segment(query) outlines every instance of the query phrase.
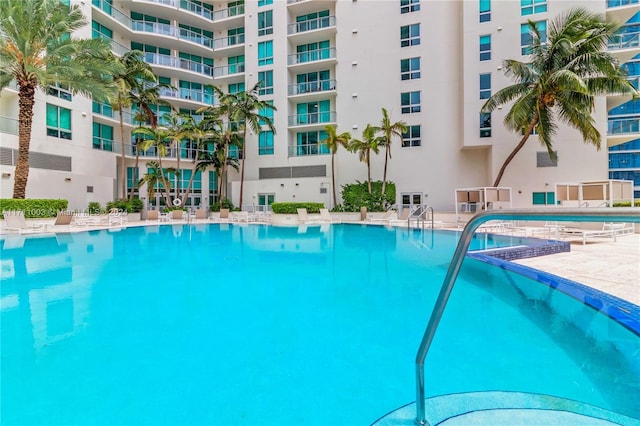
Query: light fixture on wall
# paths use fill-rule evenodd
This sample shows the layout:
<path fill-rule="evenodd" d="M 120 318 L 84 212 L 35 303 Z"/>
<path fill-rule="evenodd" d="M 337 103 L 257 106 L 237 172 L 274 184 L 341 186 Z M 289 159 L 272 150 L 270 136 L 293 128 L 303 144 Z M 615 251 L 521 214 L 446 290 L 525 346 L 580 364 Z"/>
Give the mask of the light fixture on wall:
<path fill-rule="evenodd" d="M 2 178 L 8 178 L 12 175 L 9 173 L 2 173 Z"/>
<path fill-rule="evenodd" d="M 70 179 L 72 178 L 68 177 L 64 179 L 66 183 L 67 182 L 70 182 L 72 180 Z"/>
<path fill-rule="evenodd" d="M 299 183 L 295 183 L 295 186 L 298 187 L 299 187 Z"/>
<path fill-rule="evenodd" d="M 282 187 L 284 187 L 284 184 L 282 183 L 279 185 Z"/>

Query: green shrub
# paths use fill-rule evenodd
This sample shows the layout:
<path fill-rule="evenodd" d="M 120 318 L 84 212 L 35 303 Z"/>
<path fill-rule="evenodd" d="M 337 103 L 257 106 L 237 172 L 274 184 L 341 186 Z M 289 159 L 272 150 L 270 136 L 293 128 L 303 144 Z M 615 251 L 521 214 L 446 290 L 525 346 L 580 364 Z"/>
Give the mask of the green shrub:
<path fill-rule="evenodd" d="M 278 202 L 271 205 L 273 213 L 280 214 L 297 214 L 297 208 L 306 208 L 308 213 L 319 213 L 320 209 L 325 207 L 323 203 L 309 202 Z"/>
<path fill-rule="evenodd" d="M 341 211 L 354 212 L 359 212 L 362 207 L 366 207 L 369 212 L 377 212 L 386 211 L 391 205 L 395 204 L 396 196 L 396 190 L 394 182 L 387 182 L 384 196 L 381 193 L 382 185 L 382 181 L 371 181 L 372 193 L 368 193 L 368 186 L 367 182 L 358 182 L 354 184 L 343 185 L 342 190 L 343 205 L 341 207 Z"/>
<path fill-rule="evenodd" d="M 135 198 L 131 200 L 125 199 L 120 199 L 110 202 L 106 203 L 106 210 L 108 211 L 112 209 L 116 209 L 122 212 L 126 211 L 128 213 L 140 212 L 143 208 L 143 202 L 139 198 Z"/>
<path fill-rule="evenodd" d="M 134 198 L 130 200 L 129 199 L 128 204 L 130 208 L 129 212 L 137 213 L 142 211 L 144 206 L 143 201 L 138 198 Z"/>
<path fill-rule="evenodd" d="M 87 209 L 90 214 L 98 214 L 102 213 L 102 208 L 99 202 L 89 202 L 88 205 L 88 209 Z"/>
<path fill-rule="evenodd" d="M 68 200 L 62 199 L 0 199 L 0 212 L 4 212 L 6 210 L 23 210 L 26 218 L 45 218 L 56 217 L 58 211 L 67 210 L 68 206 Z"/>
<path fill-rule="evenodd" d="M 235 209 L 231 201 L 227 198 L 226 198 L 222 200 L 222 203 L 217 202 L 213 204 L 210 208 L 210 211 L 217 212 L 219 212 L 221 208 L 225 208 L 231 210 Z"/>
<path fill-rule="evenodd" d="M 613 203 L 613 207 L 631 207 L 631 202 L 629 201 L 627 202 L 617 202 Z M 634 200 L 634 207 L 640 207 L 640 200 Z"/>

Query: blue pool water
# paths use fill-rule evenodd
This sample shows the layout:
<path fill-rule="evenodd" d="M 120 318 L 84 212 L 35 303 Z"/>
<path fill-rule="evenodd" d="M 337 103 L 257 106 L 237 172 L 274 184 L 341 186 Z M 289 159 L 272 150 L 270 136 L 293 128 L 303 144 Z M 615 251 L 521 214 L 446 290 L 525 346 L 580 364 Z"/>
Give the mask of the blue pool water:
<path fill-rule="evenodd" d="M 2 242 L 0 406 L 1 424 L 290 425 L 364 425 L 415 399 L 414 358 L 457 240 L 457 233 L 346 225 L 300 228 L 217 225 L 156 226 L 28 238 L 8 235 Z M 498 390 L 540 393 L 574 399 L 640 419 L 640 337 L 572 298 L 519 275 L 467 258 L 425 364 L 427 396 L 469 391 Z M 518 238 L 479 237 L 472 247 L 477 248 L 523 243 Z"/>

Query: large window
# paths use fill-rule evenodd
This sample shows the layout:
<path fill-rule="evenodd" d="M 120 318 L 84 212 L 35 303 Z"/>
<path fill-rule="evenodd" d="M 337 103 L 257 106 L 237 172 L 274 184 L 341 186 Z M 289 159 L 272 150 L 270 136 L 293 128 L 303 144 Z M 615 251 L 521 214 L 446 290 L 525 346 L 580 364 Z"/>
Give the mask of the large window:
<path fill-rule="evenodd" d="M 542 13 L 547 11 L 547 0 L 520 0 L 521 6 L 521 16 L 525 16 L 538 13 Z"/>
<path fill-rule="evenodd" d="M 274 121 L 274 115 L 275 109 L 266 107 L 259 110 L 259 114 L 270 119 L 273 124 Z M 264 101 L 273 107 L 274 103 L 274 102 L 275 101 L 271 100 Z M 259 121 L 260 126 L 266 125 L 266 123 L 263 119 Z"/>
<path fill-rule="evenodd" d="M 258 155 L 270 155 L 274 154 L 274 135 L 272 131 L 261 131 L 259 135 L 258 142 Z"/>
<path fill-rule="evenodd" d="M 258 7 L 265 6 L 273 4 L 273 0 L 258 0 Z"/>
<path fill-rule="evenodd" d="M 331 90 L 335 89 L 330 79 L 330 70 L 324 70 L 322 71 L 317 71 L 306 73 L 296 75 L 296 89 L 294 94 Z"/>
<path fill-rule="evenodd" d="M 263 71 L 258 73 L 258 79 L 260 83 L 259 95 L 264 95 L 273 94 L 273 70 Z"/>
<path fill-rule="evenodd" d="M 244 81 L 239 83 L 233 83 L 228 85 L 228 93 L 230 94 L 234 94 L 242 92 L 246 91 L 245 90 L 245 85 Z"/>
<path fill-rule="evenodd" d="M 71 110 L 47 103 L 46 106 L 46 119 L 47 135 L 64 139 L 72 139 L 71 126 Z"/>
<path fill-rule="evenodd" d="M 239 27 L 237 28 L 228 29 L 227 32 L 227 37 L 228 45 L 230 46 L 242 43 L 244 43 L 245 39 L 245 31 L 244 27 Z"/>
<path fill-rule="evenodd" d="M 113 37 L 113 31 L 107 27 L 102 25 L 95 21 L 92 21 L 92 38 L 95 39 L 99 38 L 106 39 L 111 41 Z"/>
<path fill-rule="evenodd" d="M 245 56 L 243 55 L 228 57 L 227 64 L 228 62 L 228 73 L 233 74 L 237 73 L 244 72 L 245 68 L 244 69 L 245 63 Z"/>
<path fill-rule="evenodd" d="M 92 145 L 94 149 L 98 149 L 108 151 L 113 151 L 113 127 L 103 124 L 93 122 L 93 138 Z"/>
<path fill-rule="evenodd" d="M 400 8 L 401 14 L 402 14 L 419 11 L 420 9 L 420 0 L 400 0 Z"/>
<path fill-rule="evenodd" d="M 491 0 L 479 0 L 479 22 L 489 22 L 491 19 Z"/>
<path fill-rule="evenodd" d="M 531 48 L 533 44 L 533 37 L 529 24 L 521 24 L 521 52 L 523 55 L 527 55 L 531 53 Z M 539 33 L 541 42 L 546 42 L 547 36 L 546 32 L 547 30 L 547 25 L 546 21 L 539 21 L 535 22 L 535 26 Z"/>
<path fill-rule="evenodd" d="M 401 93 L 401 113 L 403 114 L 421 112 L 421 91 L 415 91 L 413 92 L 407 92 Z"/>
<path fill-rule="evenodd" d="M 47 87 L 47 94 L 53 96 L 57 97 L 64 100 L 72 101 L 72 94 L 67 86 L 59 83 L 55 83 L 57 84 Z"/>
<path fill-rule="evenodd" d="M 491 35 L 484 35 L 480 36 L 479 43 L 479 57 L 480 61 L 486 61 L 491 59 Z"/>
<path fill-rule="evenodd" d="M 258 13 L 258 35 L 261 36 L 271 34 L 273 33 L 273 10 L 261 12 Z"/>
<path fill-rule="evenodd" d="M 325 28 L 331 26 L 330 11 L 328 10 L 325 10 L 317 12 L 296 16 L 296 33 L 314 30 L 320 28 Z"/>
<path fill-rule="evenodd" d="M 402 134 L 402 147 L 414 147 L 421 146 L 421 125 L 412 125 L 407 127 L 407 131 Z"/>
<path fill-rule="evenodd" d="M 401 47 L 413 46 L 420 44 L 420 23 L 416 24 L 409 25 L 400 27 Z"/>
<path fill-rule="evenodd" d="M 318 123 L 326 123 L 331 121 L 330 103 L 329 99 L 320 101 L 305 103 L 300 103 L 296 105 L 297 119 L 294 124 L 295 125 Z"/>
<path fill-rule="evenodd" d="M 303 63 L 313 61 L 328 59 L 332 56 L 331 55 L 330 40 L 325 40 L 320 42 L 301 45 L 296 46 L 297 58 L 297 63 Z"/>
<path fill-rule="evenodd" d="M 261 66 L 273 64 L 273 40 L 258 43 L 258 65 Z"/>
<path fill-rule="evenodd" d="M 420 68 L 421 68 L 420 63 L 420 57 L 413 57 L 415 58 L 401 59 L 401 80 L 419 79 L 421 77 Z"/>
<path fill-rule="evenodd" d="M 491 137 L 491 113 L 480 113 L 480 137 L 482 138 Z"/>
<path fill-rule="evenodd" d="M 555 205 L 555 192 L 532 192 L 532 205 Z"/>
<path fill-rule="evenodd" d="M 300 156 L 324 154 L 329 154 L 330 152 L 326 145 L 319 142 L 327 138 L 326 131 L 312 131 L 310 132 L 301 132 L 296 134 L 296 144 L 293 156 Z"/>
<path fill-rule="evenodd" d="M 485 74 L 480 74 L 479 79 L 479 99 L 489 99 L 491 96 L 491 76 L 490 72 Z"/>

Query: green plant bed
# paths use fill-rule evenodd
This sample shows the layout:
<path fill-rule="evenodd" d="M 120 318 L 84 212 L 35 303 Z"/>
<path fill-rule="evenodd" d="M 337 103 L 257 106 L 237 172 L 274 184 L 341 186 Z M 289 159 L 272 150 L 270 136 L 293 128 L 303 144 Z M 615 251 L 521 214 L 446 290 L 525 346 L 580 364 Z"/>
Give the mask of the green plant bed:
<path fill-rule="evenodd" d="M 108 202 L 106 205 L 107 212 L 112 209 L 117 209 L 120 211 L 125 211 L 128 213 L 134 213 L 141 212 L 143 208 L 143 202 L 139 198 L 135 198 L 131 200 L 123 199 L 116 200 L 112 202 Z"/>
<path fill-rule="evenodd" d="M 631 202 L 629 201 L 627 202 L 617 202 L 613 203 L 613 207 L 631 207 Z M 634 200 L 634 207 L 640 207 L 640 200 Z"/>
<path fill-rule="evenodd" d="M 0 211 L 3 212 L 9 210 L 23 210 L 25 218 L 45 218 L 56 217 L 58 211 L 65 210 L 68 208 L 68 200 L 62 199 L 0 199 Z"/>
<path fill-rule="evenodd" d="M 278 214 L 297 214 L 297 209 L 302 208 L 306 208 L 308 213 L 319 213 L 320 209 L 325 207 L 323 203 L 309 202 L 278 202 L 271 205 L 273 213 Z"/>
<path fill-rule="evenodd" d="M 369 212 L 379 212 L 386 211 L 391 205 L 395 204 L 396 196 L 396 188 L 393 182 L 386 182 L 385 195 L 381 194 L 382 185 L 382 181 L 371 181 L 372 190 L 369 194 L 367 182 L 358 182 L 354 184 L 342 185 L 342 191 L 343 205 L 337 207 L 332 211 L 349 212 L 359 212 L 362 207 L 366 207 Z"/>

